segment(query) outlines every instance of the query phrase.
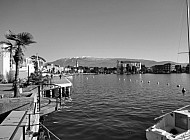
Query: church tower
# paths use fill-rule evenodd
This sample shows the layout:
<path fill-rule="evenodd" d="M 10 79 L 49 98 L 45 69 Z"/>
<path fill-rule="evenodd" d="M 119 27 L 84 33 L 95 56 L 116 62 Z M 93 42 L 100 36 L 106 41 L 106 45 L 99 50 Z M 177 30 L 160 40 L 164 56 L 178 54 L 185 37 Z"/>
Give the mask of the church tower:
<path fill-rule="evenodd" d="M 78 64 L 78 60 L 76 58 L 76 67 L 77 69 L 79 65 Z"/>

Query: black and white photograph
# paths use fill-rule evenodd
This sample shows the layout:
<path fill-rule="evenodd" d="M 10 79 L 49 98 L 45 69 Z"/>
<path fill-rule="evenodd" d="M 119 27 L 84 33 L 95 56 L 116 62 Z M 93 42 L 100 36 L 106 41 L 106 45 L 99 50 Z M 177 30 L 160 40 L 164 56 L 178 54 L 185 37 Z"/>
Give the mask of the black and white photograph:
<path fill-rule="evenodd" d="M 190 18 L 190 0 L 0 0 L 0 140 L 190 140 Z"/>

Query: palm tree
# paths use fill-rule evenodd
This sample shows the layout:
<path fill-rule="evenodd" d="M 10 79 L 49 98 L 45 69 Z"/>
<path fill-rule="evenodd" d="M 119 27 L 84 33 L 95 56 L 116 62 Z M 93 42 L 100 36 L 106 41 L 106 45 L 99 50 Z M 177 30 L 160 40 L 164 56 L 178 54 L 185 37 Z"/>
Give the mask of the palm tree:
<path fill-rule="evenodd" d="M 35 66 L 35 72 L 38 72 L 38 68 L 39 70 L 38 65 L 39 67 L 38 62 L 41 61 L 45 62 L 47 61 L 43 58 L 37 55 L 33 55 L 29 58 L 31 58 Z"/>
<path fill-rule="evenodd" d="M 29 45 L 33 43 L 37 43 L 34 41 L 33 42 L 33 37 L 30 33 L 26 32 L 24 32 L 16 34 L 12 32 L 9 29 L 9 33 L 4 36 L 9 40 L 15 41 L 15 46 L 14 44 L 15 50 L 15 52 L 13 57 L 16 65 L 15 79 L 14 90 L 14 97 L 18 97 L 20 93 L 19 92 L 19 68 L 21 63 L 22 63 L 24 55 L 23 50 L 24 49 Z"/>

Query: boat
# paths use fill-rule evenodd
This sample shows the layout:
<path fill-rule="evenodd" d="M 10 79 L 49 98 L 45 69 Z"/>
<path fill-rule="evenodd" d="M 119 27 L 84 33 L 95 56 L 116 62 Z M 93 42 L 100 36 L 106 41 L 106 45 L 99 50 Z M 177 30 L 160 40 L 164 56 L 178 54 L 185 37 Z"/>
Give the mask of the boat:
<path fill-rule="evenodd" d="M 147 140 L 190 140 L 190 110 L 188 109 L 187 109 L 190 105 L 188 105 L 181 108 L 165 114 L 159 117 L 155 118 L 155 120 L 157 120 L 159 119 L 158 123 L 146 129 L 146 136 Z"/>
<path fill-rule="evenodd" d="M 159 120 L 156 124 L 146 129 L 146 136 L 147 140 L 190 140 L 190 109 L 187 108 L 190 107 L 190 105 L 188 105 L 181 108 L 170 112 L 163 115 L 159 117 L 155 118 L 155 120 Z M 185 53 L 189 53 L 189 74 L 190 72 L 190 51 L 189 26 L 189 0 L 186 0 L 187 12 L 187 18 L 188 36 L 188 46 L 189 52 L 182 52 Z"/>

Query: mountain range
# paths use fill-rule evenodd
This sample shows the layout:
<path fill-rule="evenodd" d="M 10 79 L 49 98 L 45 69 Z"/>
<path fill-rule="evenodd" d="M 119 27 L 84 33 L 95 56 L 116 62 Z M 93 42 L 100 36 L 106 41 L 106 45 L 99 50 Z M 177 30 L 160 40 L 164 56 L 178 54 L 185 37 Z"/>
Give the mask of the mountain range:
<path fill-rule="evenodd" d="M 147 66 L 145 67 L 150 67 L 154 65 L 161 65 L 166 63 L 179 64 L 186 67 L 187 63 L 178 63 L 170 61 L 162 61 L 158 62 L 153 60 L 135 59 L 119 58 L 103 58 L 87 57 L 74 57 L 72 58 L 62 58 L 48 63 L 62 66 L 76 66 L 76 61 L 78 61 L 78 66 L 95 67 L 107 67 L 109 68 L 116 67 L 117 63 L 117 60 L 122 61 L 137 61 L 142 63 L 140 64 Z"/>

